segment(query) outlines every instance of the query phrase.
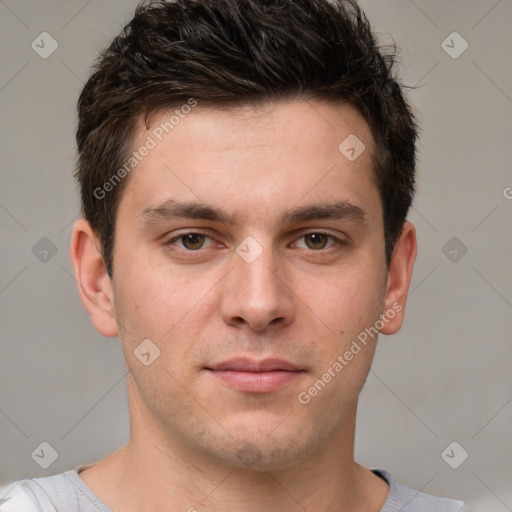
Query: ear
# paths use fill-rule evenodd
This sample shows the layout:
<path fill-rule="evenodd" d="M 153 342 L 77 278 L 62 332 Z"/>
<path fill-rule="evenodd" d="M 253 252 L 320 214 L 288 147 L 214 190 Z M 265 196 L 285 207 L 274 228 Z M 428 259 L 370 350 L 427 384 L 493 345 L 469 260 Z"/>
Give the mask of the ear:
<path fill-rule="evenodd" d="M 417 252 L 416 230 L 413 224 L 409 222 L 405 222 L 400 236 L 395 246 L 391 260 L 388 269 L 388 275 L 386 292 L 384 300 L 385 311 L 383 312 L 387 319 L 384 326 L 381 330 L 382 334 L 389 335 L 394 334 L 399 331 L 403 323 L 407 296 L 412 276 L 413 268 Z M 392 317 L 391 311 L 395 313 Z"/>
<path fill-rule="evenodd" d="M 70 249 L 70 255 L 82 302 L 89 315 L 96 330 L 105 337 L 114 337 L 118 335 L 118 331 L 115 316 L 112 286 L 100 251 L 101 243 L 87 220 L 81 218 L 74 224 Z"/>

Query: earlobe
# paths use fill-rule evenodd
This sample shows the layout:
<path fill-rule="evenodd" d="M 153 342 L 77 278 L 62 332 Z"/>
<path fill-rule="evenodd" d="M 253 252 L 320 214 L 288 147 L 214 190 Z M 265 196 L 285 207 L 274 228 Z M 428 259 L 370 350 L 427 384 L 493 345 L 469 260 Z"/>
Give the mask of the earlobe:
<path fill-rule="evenodd" d="M 386 293 L 384 301 L 384 305 L 385 309 L 383 313 L 387 320 L 384 327 L 381 330 L 382 334 L 390 335 L 397 333 L 403 324 L 406 302 L 417 252 L 416 230 L 413 224 L 405 221 L 400 237 L 395 246 L 392 258 L 388 268 L 388 276 Z"/>
<path fill-rule="evenodd" d="M 81 218 L 74 224 L 70 250 L 70 255 L 82 302 L 89 315 L 94 326 L 99 333 L 107 337 L 114 337 L 118 335 L 117 325 L 115 317 L 113 291 L 100 250 L 100 243 L 94 231 L 87 220 Z"/>

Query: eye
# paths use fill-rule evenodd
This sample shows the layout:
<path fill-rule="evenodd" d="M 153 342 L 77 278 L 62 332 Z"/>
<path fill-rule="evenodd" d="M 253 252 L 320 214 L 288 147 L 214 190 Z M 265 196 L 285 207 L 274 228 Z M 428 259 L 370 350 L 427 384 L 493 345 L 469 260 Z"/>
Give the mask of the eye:
<path fill-rule="evenodd" d="M 198 232 L 188 232 L 177 235 L 165 242 L 165 246 L 171 246 L 176 249 L 187 252 L 197 252 L 215 244 L 215 242 L 211 237 L 204 233 Z M 343 241 L 333 235 L 323 232 L 311 232 L 302 235 L 293 245 L 294 247 L 312 250 L 313 251 L 320 251 L 332 248 L 338 245 L 342 245 Z M 301 239 L 305 242 L 300 243 Z"/>
<path fill-rule="evenodd" d="M 190 232 L 188 233 L 184 233 L 172 238 L 166 242 L 166 245 L 174 245 L 175 242 L 182 244 L 177 246 L 180 250 L 181 249 L 188 251 L 197 251 L 203 248 L 206 240 L 208 239 L 214 242 L 210 237 L 203 233 L 195 232 Z"/>
<path fill-rule="evenodd" d="M 312 233 L 307 233 L 301 236 L 298 240 L 304 239 L 306 248 L 312 250 L 320 250 L 332 247 L 336 245 L 340 245 L 342 242 L 336 237 L 327 233 L 321 232 L 310 232 Z M 330 247 L 327 247 L 329 241 L 333 242 Z M 297 246 L 297 243 L 294 244 Z"/>

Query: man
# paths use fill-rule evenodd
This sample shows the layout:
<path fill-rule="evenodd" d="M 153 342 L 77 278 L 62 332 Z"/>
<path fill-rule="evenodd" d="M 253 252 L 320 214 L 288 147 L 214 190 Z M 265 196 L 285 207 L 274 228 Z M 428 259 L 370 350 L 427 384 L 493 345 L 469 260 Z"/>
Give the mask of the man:
<path fill-rule="evenodd" d="M 401 329 L 416 250 L 415 228 L 405 220 L 414 192 L 416 123 L 392 74 L 392 57 L 380 54 L 366 18 L 354 2 L 345 0 L 179 0 L 139 7 L 133 19 L 102 56 L 79 99 L 78 172 L 84 217 L 75 223 L 70 251 L 82 301 L 97 331 L 107 337 L 119 336 L 128 369 L 127 384 L 131 423 L 129 443 L 101 461 L 54 476 L 19 482 L 5 499 L 1 510 L 164 512 L 186 511 L 445 512 L 460 510 L 464 502 L 417 493 L 400 484 L 385 470 L 370 470 L 356 463 L 353 456 L 357 400 L 370 368 L 379 332 L 390 335 Z"/>

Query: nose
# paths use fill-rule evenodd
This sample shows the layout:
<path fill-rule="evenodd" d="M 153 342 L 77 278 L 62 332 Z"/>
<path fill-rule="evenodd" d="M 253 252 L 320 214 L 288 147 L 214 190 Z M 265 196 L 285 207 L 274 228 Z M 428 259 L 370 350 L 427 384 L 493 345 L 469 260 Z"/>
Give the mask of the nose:
<path fill-rule="evenodd" d="M 220 311 L 223 321 L 228 325 L 238 327 L 246 327 L 259 332 L 286 326 L 293 322 L 295 311 L 294 293 L 282 264 L 271 249 L 263 249 L 262 253 L 252 262 L 247 261 L 238 254 L 233 254 L 233 267 L 222 283 L 222 293 L 220 303 Z"/>

